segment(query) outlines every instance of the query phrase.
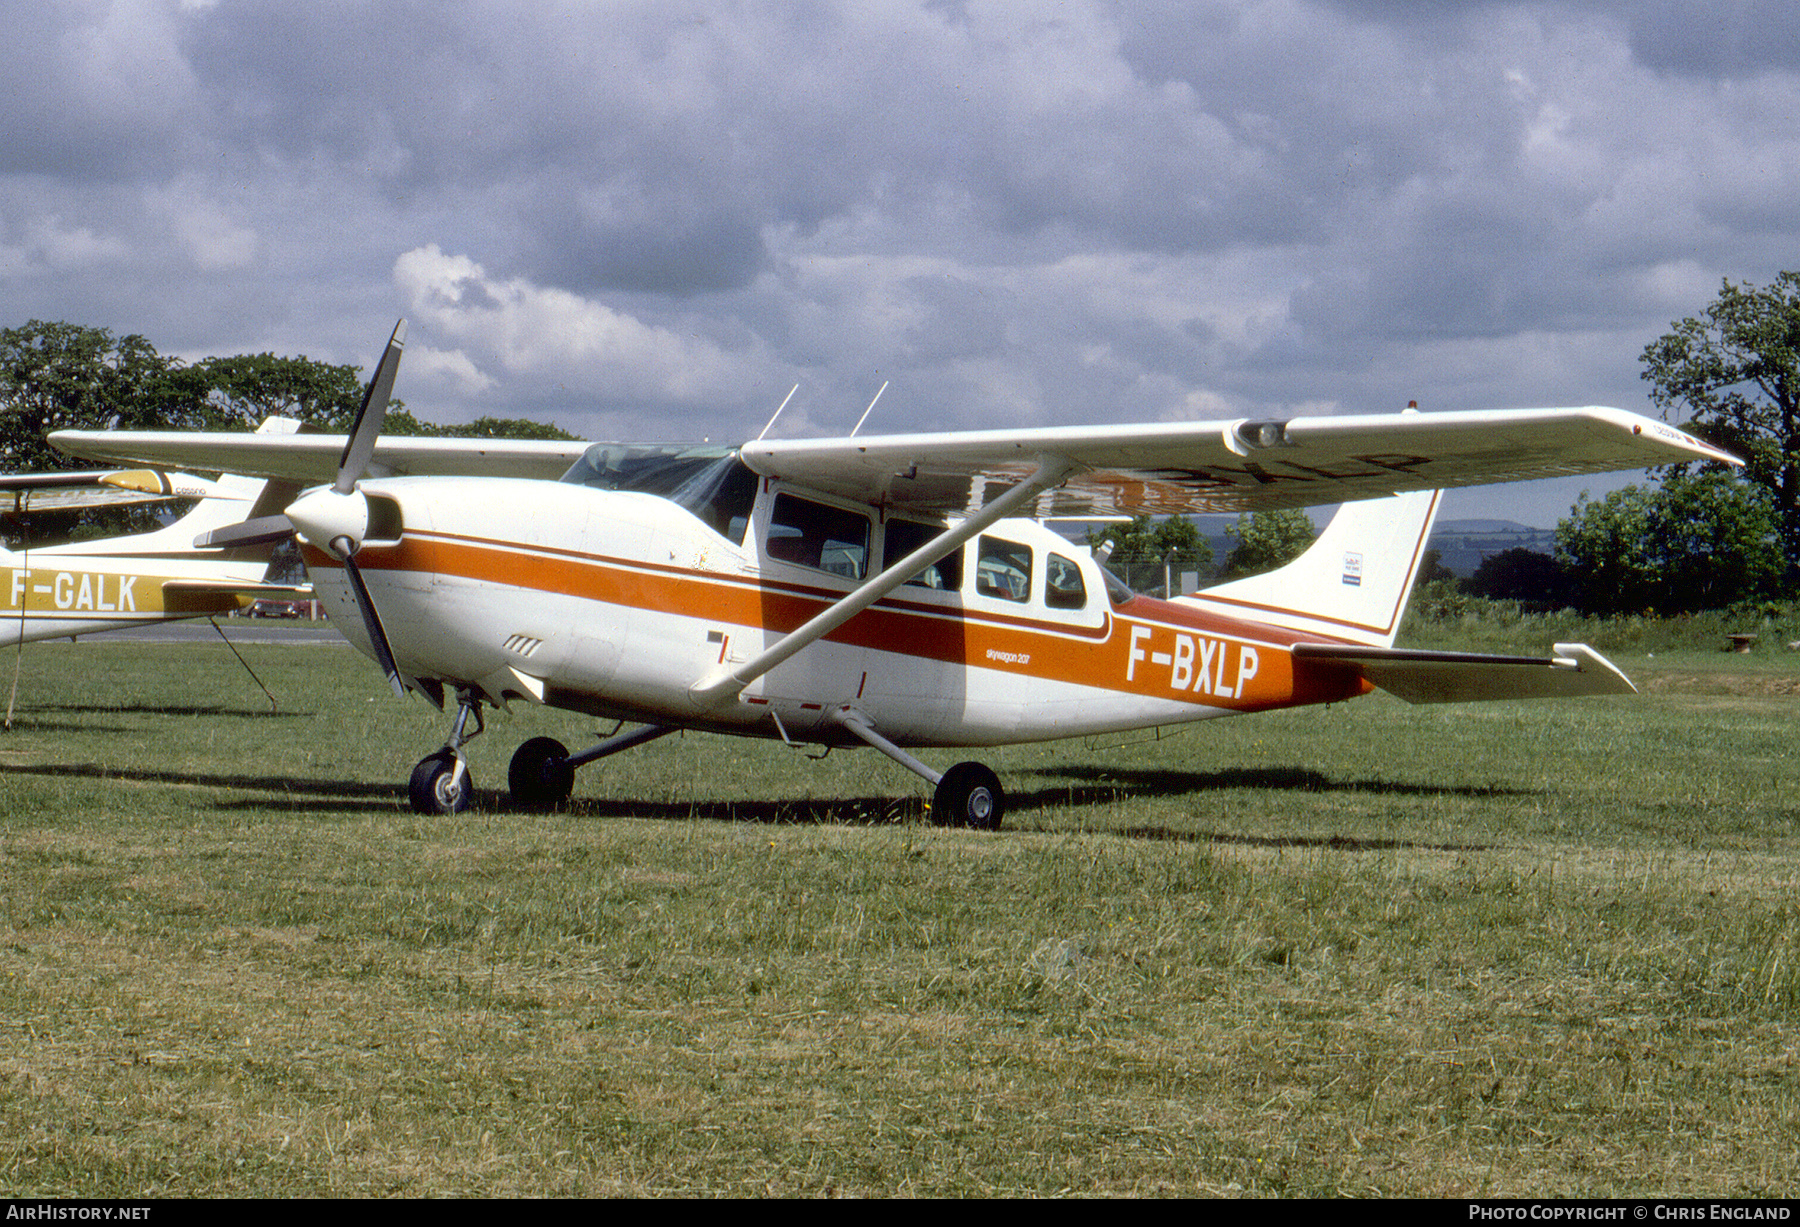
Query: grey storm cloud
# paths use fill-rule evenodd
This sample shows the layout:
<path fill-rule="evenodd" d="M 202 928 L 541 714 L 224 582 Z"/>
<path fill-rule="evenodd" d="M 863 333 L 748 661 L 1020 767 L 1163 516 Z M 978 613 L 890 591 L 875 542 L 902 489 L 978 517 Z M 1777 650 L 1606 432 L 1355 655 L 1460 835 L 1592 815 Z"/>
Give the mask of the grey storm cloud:
<path fill-rule="evenodd" d="M 0 143 L 0 290 L 9 323 L 53 317 L 138 333 L 187 356 L 268 349 L 364 363 L 397 314 L 415 318 L 402 392 L 429 419 L 538 415 L 593 435 L 749 435 L 794 382 L 802 386 L 782 430 L 846 430 L 883 381 L 892 422 L 944 428 L 1387 409 L 1415 398 L 1436 409 L 1579 402 L 1646 408 L 1636 362 L 1645 343 L 1712 297 L 1722 277 L 1763 282 L 1794 261 L 1800 49 L 1774 4 L 1455 3 L 1425 6 L 1371 0 L 926 2 L 711 3 L 687 9 L 645 2 L 266 3 L 261 0 L 54 0 L 13 9 L 0 61 L 10 85 Z"/>

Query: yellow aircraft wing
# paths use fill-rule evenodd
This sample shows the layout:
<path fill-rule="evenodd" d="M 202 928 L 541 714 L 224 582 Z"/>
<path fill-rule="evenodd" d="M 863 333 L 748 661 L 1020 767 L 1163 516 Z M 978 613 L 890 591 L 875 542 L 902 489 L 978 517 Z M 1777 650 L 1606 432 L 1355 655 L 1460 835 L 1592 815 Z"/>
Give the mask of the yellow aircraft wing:
<path fill-rule="evenodd" d="M 319 434 L 256 434 L 232 432 L 58 431 L 48 437 L 53 445 L 70 454 L 93 460 L 213 470 L 249 476 L 321 484 L 333 481 L 347 437 Z M 374 476 L 473 475 L 555 480 L 561 476 L 588 446 L 585 442 L 388 436 L 379 439 L 367 472 Z"/>
<path fill-rule="evenodd" d="M 184 474 L 147 470 L 99 470 L 91 471 L 0 475 L 0 513 L 59 512 L 192 498 L 222 498 L 242 501 L 245 496 L 208 480 Z"/>

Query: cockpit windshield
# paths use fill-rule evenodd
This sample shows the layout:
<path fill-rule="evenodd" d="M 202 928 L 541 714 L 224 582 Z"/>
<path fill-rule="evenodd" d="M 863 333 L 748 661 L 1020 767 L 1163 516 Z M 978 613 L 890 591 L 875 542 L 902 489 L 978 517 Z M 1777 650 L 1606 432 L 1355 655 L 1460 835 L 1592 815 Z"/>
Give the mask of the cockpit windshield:
<path fill-rule="evenodd" d="M 698 473 L 722 460 L 735 457 L 737 449 L 706 445 L 597 443 L 587 449 L 560 480 L 599 489 L 636 491 L 673 498 L 678 490 Z"/>
<path fill-rule="evenodd" d="M 737 448 L 710 445 L 599 443 L 589 447 L 560 480 L 597 489 L 639 492 L 666 498 L 696 515 L 720 534 L 741 544 L 756 491 L 757 476 L 739 460 Z"/>

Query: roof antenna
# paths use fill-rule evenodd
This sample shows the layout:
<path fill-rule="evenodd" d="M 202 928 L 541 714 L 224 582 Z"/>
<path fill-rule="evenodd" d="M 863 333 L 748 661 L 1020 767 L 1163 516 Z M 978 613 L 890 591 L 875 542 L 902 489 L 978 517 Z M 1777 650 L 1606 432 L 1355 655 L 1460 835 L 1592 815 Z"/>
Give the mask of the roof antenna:
<path fill-rule="evenodd" d="M 849 437 L 854 437 L 860 429 L 888 386 L 890 381 L 885 381 L 882 385 L 858 422 L 851 432 Z"/>
<path fill-rule="evenodd" d="M 761 440 L 768 432 L 798 389 L 799 385 L 797 382 L 771 417 L 761 433 L 757 437 L 757 441 Z"/>

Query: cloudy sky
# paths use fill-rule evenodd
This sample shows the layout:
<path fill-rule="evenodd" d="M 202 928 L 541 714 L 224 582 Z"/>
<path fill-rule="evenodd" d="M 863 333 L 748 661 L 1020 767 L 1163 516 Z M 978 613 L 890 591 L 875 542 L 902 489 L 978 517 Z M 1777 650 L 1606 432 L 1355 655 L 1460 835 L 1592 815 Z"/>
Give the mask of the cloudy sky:
<path fill-rule="evenodd" d="M 777 434 L 845 433 L 889 380 L 868 430 L 946 429 L 1394 410 L 1608 403 L 1649 413 L 1638 357 L 1647 343 L 1713 298 L 1723 278 L 1761 283 L 1800 262 L 1800 34 L 1775 2 L 1405 3 L 1394 0 L 1015 0 L 697 1 L 0 0 L 9 36 L 0 45 L 0 327 L 38 318 L 102 326 L 187 358 L 266 351 L 369 365 L 396 316 L 413 320 L 399 394 L 426 420 L 537 416 L 593 438 L 752 437 L 794 383 L 801 386 Z M 1461 493 L 1446 512 L 1554 523 L 1579 485 Z"/>

